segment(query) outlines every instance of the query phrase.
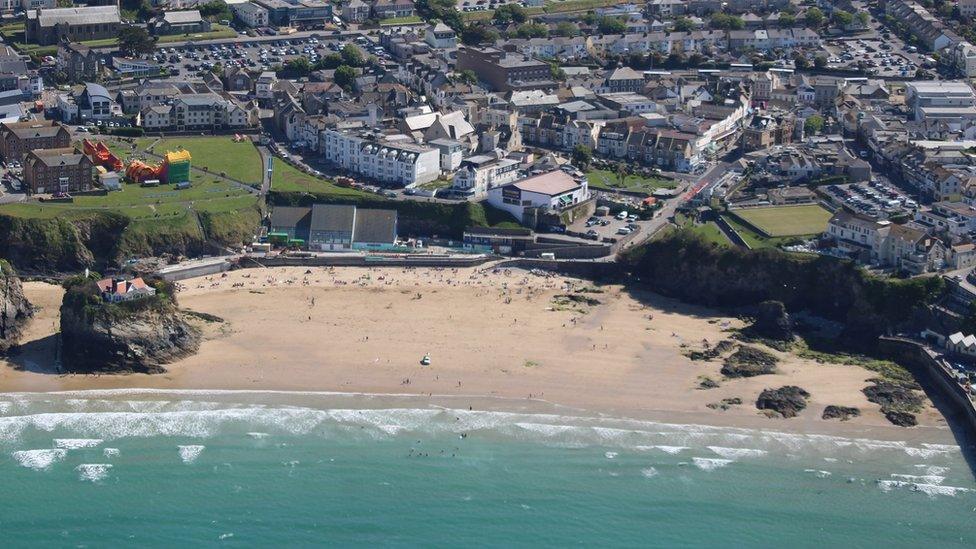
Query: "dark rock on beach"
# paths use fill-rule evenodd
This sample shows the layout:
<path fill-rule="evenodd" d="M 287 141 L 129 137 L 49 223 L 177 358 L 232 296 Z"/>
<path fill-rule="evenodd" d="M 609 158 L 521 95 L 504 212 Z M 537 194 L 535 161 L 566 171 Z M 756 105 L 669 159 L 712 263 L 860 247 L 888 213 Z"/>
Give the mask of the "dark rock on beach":
<path fill-rule="evenodd" d="M 778 359 L 770 353 L 754 347 L 742 345 L 737 351 L 725 359 L 721 373 L 727 377 L 731 378 L 752 377 L 760 375 L 775 373 Z"/>
<path fill-rule="evenodd" d="M 795 386 L 786 386 L 776 389 L 765 389 L 759 396 L 756 403 L 757 408 L 761 410 L 765 410 L 785 418 L 791 418 L 796 416 L 801 411 L 806 408 L 807 402 L 810 394 L 802 388 Z"/>
<path fill-rule="evenodd" d="M 783 303 L 779 301 L 766 301 L 759 303 L 755 321 L 749 330 L 756 336 L 781 341 L 792 341 L 794 337 L 792 321 Z"/>
<path fill-rule="evenodd" d="M 842 421 L 846 421 L 851 418 L 860 416 L 860 410 L 855 407 L 849 407 L 833 405 L 829 405 L 823 410 L 822 419 L 838 419 Z"/>
<path fill-rule="evenodd" d="M 891 410 L 884 411 L 883 409 L 886 418 L 892 423 L 898 426 L 907 427 L 917 426 L 917 420 L 915 414 L 901 411 Z"/>

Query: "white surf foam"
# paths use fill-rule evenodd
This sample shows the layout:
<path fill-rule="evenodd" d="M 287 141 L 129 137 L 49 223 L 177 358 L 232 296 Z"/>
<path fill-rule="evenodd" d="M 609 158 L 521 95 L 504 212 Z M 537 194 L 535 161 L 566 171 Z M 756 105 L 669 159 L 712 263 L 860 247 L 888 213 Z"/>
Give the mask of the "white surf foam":
<path fill-rule="evenodd" d="M 198 458 L 205 448 L 203 445 L 178 445 L 179 455 L 184 464 L 191 464 Z"/>
<path fill-rule="evenodd" d="M 735 460 L 730 459 L 707 458 L 697 457 L 692 457 L 693 463 L 697 468 L 706 471 L 712 471 L 727 466 Z"/>
<path fill-rule="evenodd" d="M 75 450 L 85 448 L 91 448 L 102 444 L 103 440 L 99 439 L 74 438 L 70 439 L 54 439 L 54 445 L 56 448 L 60 448 L 68 450 Z"/>
<path fill-rule="evenodd" d="M 815 476 L 819 478 L 826 478 L 830 477 L 832 473 L 828 471 L 823 470 L 809 469 L 805 469 L 804 472 L 811 473 Z"/>
<path fill-rule="evenodd" d="M 616 452 L 614 452 L 609 451 L 604 454 L 607 459 L 615 459 L 619 454 Z"/>
<path fill-rule="evenodd" d="M 655 448 L 664 452 L 671 455 L 675 455 L 690 448 L 683 446 L 656 445 Z"/>
<path fill-rule="evenodd" d="M 263 439 L 269 437 L 268 433 L 258 432 L 249 432 L 245 434 L 250 438 L 257 439 Z"/>
<path fill-rule="evenodd" d="M 878 480 L 878 486 L 882 491 L 889 492 L 895 489 L 907 489 L 911 491 L 923 493 L 931 497 L 942 496 L 954 497 L 958 494 L 972 491 L 971 489 L 962 487 L 946 486 L 939 484 L 932 484 L 912 482 L 904 480 Z"/>
<path fill-rule="evenodd" d="M 104 448 L 103 453 L 104 457 L 109 458 L 118 457 L 120 454 L 120 450 L 116 448 Z"/>
<path fill-rule="evenodd" d="M 646 478 L 651 478 L 655 477 L 659 475 L 659 473 L 657 469 L 653 467 L 648 467 L 641 470 L 641 474 Z"/>
<path fill-rule="evenodd" d="M 914 483 L 930 484 L 935 485 L 940 485 L 944 482 L 945 478 L 944 476 L 934 475 L 920 475 L 898 474 L 891 474 L 890 476 L 896 480 L 901 480 Z"/>
<path fill-rule="evenodd" d="M 108 476 L 110 468 L 114 467 L 110 464 L 81 464 L 76 467 L 76 470 L 79 474 L 79 481 L 98 482 L 103 480 Z"/>
<path fill-rule="evenodd" d="M 767 451 L 763 450 L 747 448 L 733 448 L 713 446 L 708 446 L 708 449 L 720 456 L 724 458 L 733 460 L 745 457 L 760 457 L 767 454 Z"/>
<path fill-rule="evenodd" d="M 917 464 L 914 468 L 924 469 L 926 475 L 939 475 L 944 476 L 950 471 L 949 467 L 929 465 L 927 464 Z"/>
<path fill-rule="evenodd" d="M 51 467 L 54 463 L 62 460 L 68 451 L 62 449 L 36 449 L 32 450 L 25 450 L 13 452 L 12 456 L 21 466 L 36 470 L 45 470 Z"/>

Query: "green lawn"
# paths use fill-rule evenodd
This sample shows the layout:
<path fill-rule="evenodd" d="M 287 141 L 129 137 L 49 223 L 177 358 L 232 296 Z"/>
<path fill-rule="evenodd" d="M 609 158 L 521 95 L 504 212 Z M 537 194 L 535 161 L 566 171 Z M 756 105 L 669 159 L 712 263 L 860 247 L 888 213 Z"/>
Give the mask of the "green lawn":
<path fill-rule="evenodd" d="M 381 26 L 401 25 L 410 24 L 415 24 L 422 23 L 423 19 L 418 16 L 410 16 L 406 17 L 398 17 L 385 19 L 378 21 Z"/>
<path fill-rule="evenodd" d="M 329 181 L 303 172 L 280 159 L 276 158 L 273 165 L 271 189 L 275 191 L 286 192 L 305 192 L 348 197 L 367 197 L 379 199 L 379 195 L 351 188 L 341 187 Z"/>
<path fill-rule="evenodd" d="M 793 237 L 767 237 L 759 233 L 732 215 L 725 214 L 721 216 L 743 239 L 751 249 L 772 248 L 776 248 L 788 241 L 793 239 Z"/>
<path fill-rule="evenodd" d="M 693 232 L 708 242 L 725 246 L 732 246 L 731 242 L 714 221 L 710 221 L 703 224 L 696 223 L 692 217 L 679 214 L 675 214 L 675 224 L 681 228 Z"/>
<path fill-rule="evenodd" d="M 735 214 L 771 236 L 776 237 L 794 236 L 818 234 L 824 231 L 831 216 L 831 213 L 818 205 L 813 205 L 769 207 L 735 210 Z"/>
<path fill-rule="evenodd" d="M 426 190 L 435 190 L 450 187 L 452 184 L 452 180 L 440 178 L 430 182 L 417 185 L 417 187 Z"/>
<path fill-rule="evenodd" d="M 651 194 L 655 189 L 662 188 L 675 188 L 678 184 L 674 181 L 655 177 L 647 178 L 636 175 L 627 175 L 622 182 L 617 174 L 607 170 L 591 170 L 586 173 L 587 180 L 591 188 L 613 191 L 617 190 Z"/>
<path fill-rule="evenodd" d="M 146 138 L 137 140 L 137 148 L 143 148 L 155 142 L 152 149 L 155 154 L 162 156 L 167 151 L 174 151 L 184 148 L 191 153 L 191 166 L 198 168 L 206 168 L 211 172 L 217 174 L 224 173 L 227 177 L 256 186 L 262 182 L 262 166 L 260 154 L 249 139 L 236 144 L 230 136 L 216 136 L 214 137 L 183 137 L 162 139 L 158 141 Z"/>
<path fill-rule="evenodd" d="M 239 34 L 231 28 L 218 24 L 212 24 L 210 32 L 201 33 L 160 36 L 157 43 L 165 43 L 191 41 L 210 40 L 229 38 L 236 38 Z"/>

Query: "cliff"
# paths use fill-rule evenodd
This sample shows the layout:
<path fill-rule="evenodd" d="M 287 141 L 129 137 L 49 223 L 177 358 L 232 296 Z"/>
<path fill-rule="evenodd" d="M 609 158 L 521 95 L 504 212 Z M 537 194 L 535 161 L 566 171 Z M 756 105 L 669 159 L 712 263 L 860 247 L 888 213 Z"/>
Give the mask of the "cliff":
<path fill-rule="evenodd" d="M 24 326 L 33 314 L 33 308 L 24 294 L 21 281 L 7 261 L 0 260 L 0 354 L 6 354 L 12 346 L 16 345 L 22 333 Z"/>
<path fill-rule="evenodd" d="M 906 280 L 888 279 L 872 276 L 851 262 L 827 257 L 784 253 L 778 250 L 748 250 L 714 245 L 688 232 L 680 231 L 634 249 L 623 258 L 624 266 L 634 278 L 659 293 L 686 301 L 716 307 L 752 307 L 769 300 L 780 301 L 790 311 L 806 310 L 817 315 L 844 323 L 847 336 L 853 341 L 873 341 L 877 335 L 915 325 L 928 306 L 941 296 L 944 288 L 940 276 Z"/>
<path fill-rule="evenodd" d="M 162 365 L 194 353 L 200 346 L 200 331 L 186 322 L 176 304 L 172 286 L 162 281 L 149 282 L 157 291 L 156 295 L 113 304 L 103 302 L 93 280 L 75 279 L 64 283 L 67 289 L 61 308 L 61 329 L 62 361 L 66 370 L 87 372 L 94 371 L 113 373 L 135 372 L 156 373 L 165 371 Z"/>
<path fill-rule="evenodd" d="M 107 266 L 117 266 L 127 259 L 165 254 L 193 256 L 213 252 L 213 246 L 238 246 L 250 240 L 256 227 L 260 224 L 261 214 L 256 205 L 230 211 L 197 213 L 189 211 L 175 215 L 152 218 L 133 219 L 119 213 L 73 210 L 54 217 L 28 217 L 0 214 L 0 256 L 5 257 L 19 270 L 34 273 L 76 272 L 89 267 L 100 269 Z"/>

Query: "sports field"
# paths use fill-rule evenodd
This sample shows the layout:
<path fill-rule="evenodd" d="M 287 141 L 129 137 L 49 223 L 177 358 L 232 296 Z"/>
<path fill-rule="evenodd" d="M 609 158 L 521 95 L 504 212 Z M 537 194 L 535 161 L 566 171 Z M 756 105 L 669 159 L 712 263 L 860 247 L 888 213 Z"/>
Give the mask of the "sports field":
<path fill-rule="evenodd" d="M 825 230 L 831 213 L 818 205 L 813 204 L 797 206 L 781 206 L 734 210 L 735 214 L 764 232 L 768 235 L 774 237 L 807 235 L 820 233 Z"/>

